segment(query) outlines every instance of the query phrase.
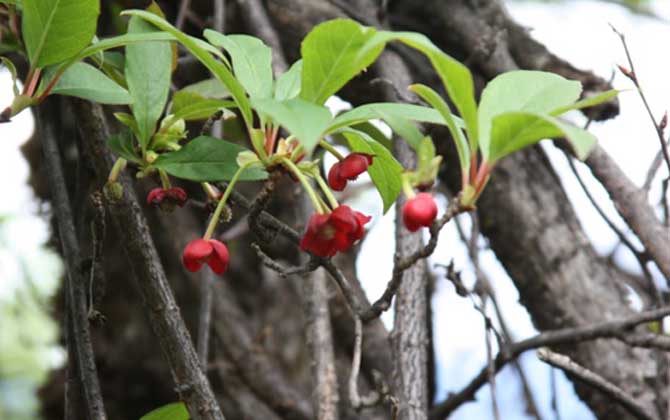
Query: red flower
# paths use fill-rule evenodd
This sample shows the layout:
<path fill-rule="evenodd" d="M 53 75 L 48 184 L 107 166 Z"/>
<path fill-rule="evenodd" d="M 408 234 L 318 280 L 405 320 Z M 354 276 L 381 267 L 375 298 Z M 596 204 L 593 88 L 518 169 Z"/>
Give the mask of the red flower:
<path fill-rule="evenodd" d="M 350 154 L 344 159 L 334 164 L 331 168 L 328 175 L 328 182 L 331 188 L 337 191 L 341 191 L 344 190 L 348 180 L 354 180 L 362 173 L 366 171 L 373 162 L 373 155 L 357 153 Z"/>
<path fill-rule="evenodd" d="M 414 232 L 423 227 L 429 227 L 435 219 L 437 215 L 437 206 L 431 194 L 422 192 L 418 194 L 413 198 L 409 199 L 404 205 L 402 209 L 402 215 L 404 224 L 409 231 Z"/>
<path fill-rule="evenodd" d="M 164 207 L 166 204 L 169 209 L 175 205 L 183 206 L 187 200 L 188 197 L 186 192 L 182 188 L 176 187 L 167 189 L 159 188 L 155 188 L 150 191 L 147 197 L 147 204 L 151 205 Z"/>
<path fill-rule="evenodd" d="M 217 240 L 210 239 L 208 240 L 200 238 L 191 241 L 186 246 L 183 253 L 183 263 L 187 270 L 191 272 L 198 272 L 205 262 L 217 274 L 223 274 L 227 269 L 229 261 L 229 255 L 228 250 L 225 244 Z"/>
<path fill-rule="evenodd" d="M 315 214 L 310 219 L 300 244 L 301 248 L 321 257 L 331 257 L 337 252 L 346 251 L 358 240 L 364 236 L 364 225 L 370 221 L 371 217 L 363 214 L 357 211 L 352 210 L 349 206 L 341 205 L 329 214 Z"/>

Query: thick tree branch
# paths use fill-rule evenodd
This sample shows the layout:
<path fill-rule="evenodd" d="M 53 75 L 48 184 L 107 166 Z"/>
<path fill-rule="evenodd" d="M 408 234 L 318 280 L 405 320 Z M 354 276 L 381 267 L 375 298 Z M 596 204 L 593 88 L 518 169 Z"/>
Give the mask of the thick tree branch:
<path fill-rule="evenodd" d="M 202 419 L 223 420 L 224 417 L 213 394 L 208 381 L 202 370 L 189 333 L 185 325 L 168 282 L 131 181 L 125 176 L 121 176 L 120 181 L 124 189 L 123 197 L 115 202 L 107 201 L 107 207 L 120 238 L 121 243 L 136 278 L 138 287 L 144 300 L 146 312 L 170 368 L 177 391 L 193 416 L 198 416 Z M 84 148 L 83 153 L 90 161 L 100 181 L 104 182 L 114 163 L 105 144 L 109 133 L 101 107 L 82 100 L 72 100 L 75 113 L 78 117 L 78 127 Z"/>

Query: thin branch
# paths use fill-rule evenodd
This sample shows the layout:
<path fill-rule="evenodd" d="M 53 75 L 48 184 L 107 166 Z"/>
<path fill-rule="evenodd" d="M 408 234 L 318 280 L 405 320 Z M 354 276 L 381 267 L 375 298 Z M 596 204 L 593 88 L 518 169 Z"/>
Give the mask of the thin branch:
<path fill-rule="evenodd" d="M 211 324 L 211 319 L 213 295 L 213 284 L 215 280 L 215 276 L 211 270 L 203 270 L 201 275 L 200 290 L 199 315 L 198 322 L 197 349 L 198 356 L 203 372 L 207 373 L 208 366 Z"/>
<path fill-rule="evenodd" d="M 373 406 L 379 403 L 381 399 L 381 395 L 374 391 L 367 395 L 361 396 L 358 389 L 358 380 L 360 369 L 362 351 L 363 335 L 363 324 L 361 318 L 355 315 L 354 320 L 355 324 L 354 347 L 351 371 L 348 384 L 350 402 L 353 408 L 358 410 L 364 407 L 368 407 Z"/>
<path fill-rule="evenodd" d="M 498 373 L 505 365 L 527 350 L 545 346 L 555 346 L 561 344 L 583 342 L 603 338 L 620 338 L 620 334 L 638 325 L 648 322 L 661 319 L 666 316 L 670 315 L 670 306 L 638 313 L 625 319 L 607 322 L 583 327 L 569 328 L 545 332 L 525 340 L 509 345 L 495 357 L 495 369 Z M 450 394 L 446 400 L 434 406 L 429 418 L 433 420 L 441 420 L 447 418 L 453 411 L 464 403 L 473 400 L 476 392 L 487 382 L 487 367 L 485 366 L 462 390 L 454 394 Z"/>
<path fill-rule="evenodd" d="M 567 356 L 553 352 L 545 347 L 538 349 L 537 354 L 538 358 L 552 366 L 559 368 L 572 376 L 597 389 L 624 407 L 636 418 L 642 420 L 657 420 L 657 418 L 646 412 L 645 408 L 640 405 L 633 397 L 629 395 L 623 390 L 596 373 L 587 369 L 573 361 Z"/>
<path fill-rule="evenodd" d="M 181 0 L 181 1 L 177 17 L 175 23 L 175 27 L 180 30 L 182 30 L 186 18 L 190 7 L 191 0 Z"/>
<path fill-rule="evenodd" d="M 396 255 L 391 279 L 381 297 L 373 303 L 371 307 L 361 314 L 361 318 L 365 323 L 378 317 L 389 308 L 401 282 L 402 274 L 420 260 L 432 255 L 436 247 L 441 229 L 455 216 L 470 209 L 462 207 L 458 199 L 450 200 L 449 205 L 444 215 L 433 223 L 430 228 L 430 238 L 427 244 L 409 255 L 401 259 Z"/>
<path fill-rule="evenodd" d="M 642 188 L 648 194 L 651 188 L 652 183 L 660 167 L 663 162 L 663 150 L 659 149 L 650 166 L 647 172 L 646 178 Z M 670 141 L 670 135 L 666 141 L 666 146 Z"/>
<path fill-rule="evenodd" d="M 71 206 L 59 150 L 52 120 L 55 116 L 49 114 L 45 104 L 36 111 L 37 123 L 52 195 L 52 203 L 58 227 L 58 232 L 67 268 L 66 293 L 67 307 L 70 329 L 68 333 L 68 346 L 73 343 L 74 349 L 67 349 L 73 351 L 76 356 L 72 363 L 76 363 L 86 408 L 87 417 L 97 420 L 103 420 L 107 418 L 101 393 L 89 327 L 86 304 L 86 283 L 81 271 L 81 254 L 76 234 Z"/>
<path fill-rule="evenodd" d="M 610 25 L 612 29 L 619 37 L 623 46 L 631 72 L 624 72 L 625 69 L 621 69 L 624 73 L 635 85 L 642 100 L 646 110 L 653 124 L 661 145 L 662 154 L 669 172 L 670 174 L 670 152 L 668 151 L 668 147 L 665 141 L 663 131 L 664 127 L 661 123 L 657 122 L 655 117 L 647 100 L 643 90 L 640 85 L 634 65 L 624 34 L 618 31 L 614 26 Z"/>

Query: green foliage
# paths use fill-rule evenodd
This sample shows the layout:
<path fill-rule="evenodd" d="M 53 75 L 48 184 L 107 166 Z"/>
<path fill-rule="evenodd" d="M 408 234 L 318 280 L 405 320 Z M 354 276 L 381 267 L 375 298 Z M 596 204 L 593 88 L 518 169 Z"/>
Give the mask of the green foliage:
<path fill-rule="evenodd" d="M 127 129 L 122 131 L 118 134 L 114 135 L 107 139 L 107 146 L 119 156 L 131 162 L 140 163 L 141 159 L 138 155 L 134 147 L 133 134 L 132 130 Z"/>
<path fill-rule="evenodd" d="M 80 62 L 69 67 L 62 75 L 51 90 L 51 94 L 58 94 L 78 97 L 105 104 L 130 104 L 132 100 L 128 92 L 98 69 L 86 63 Z"/>
<path fill-rule="evenodd" d="M 210 181 L 229 181 L 239 168 L 236 160 L 239 153 L 248 150 L 243 147 L 227 141 L 206 136 L 199 136 L 188 143 L 178 151 L 163 154 L 152 164 L 157 168 L 162 169 L 174 176 L 181 178 L 199 182 Z M 261 180 L 267 178 L 267 173 L 261 168 L 250 168 L 241 175 L 240 180 L 247 181 Z"/>
<path fill-rule="evenodd" d="M 189 420 L 190 416 L 186 407 L 183 402 L 176 402 L 178 403 L 173 403 L 160 407 L 141 417 L 140 420 Z"/>
<path fill-rule="evenodd" d="M 240 82 L 236 79 L 226 65 L 216 60 L 212 55 L 219 52 L 208 44 L 189 36 L 180 31 L 163 19 L 153 14 L 140 10 L 129 10 L 122 13 L 126 15 L 138 16 L 173 36 L 211 71 L 213 75 L 217 77 L 230 92 L 240 110 L 245 121 L 248 127 L 252 126 L 252 119 L 249 101 Z"/>
<path fill-rule="evenodd" d="M 373 62 L 381 52 L 384 46 L 383 44 L 366 49 L 363 48 L 375 33 L 375 29 L 365 27 L 349 19 L 336 19 L 317 25 L 303 40 L 301 48 L 303 63 L 301 89 L 301 98 L 317 104 L 322 104 L 350 80 Z"/>
<path fill-rule="evenodd" d="M 145 151 L 155 130 L 157 122 L 164 110 L 169 92 L 172 69 L 172 49 L 168 42 L 146 42 L 148 43 L 131 44 L 126 47 L 125 74 L 129 92 L 132 97 L 132 109 L 138 127 L 140 146 Z M 157 31 L 154 27 L 138 17 L 131 17 L 128 28 L 129 33 L 144 33 Z"/>
<path fill-rule="evenodd" d="M 274 98 L 281 101 L 281 100 L 292 99 L 298 96 L 300 93 L 302 74 L 303 60 L 298 60 L 284 73 L 280 76 L 278 78 L 275 85 Z"/>
<path fill-rule="evenodd" d="M 74 56 L 91 42 L 96 30 L 97 19 L 99 14 L 99 0 L 25 0 L 23 6 L 22 32 L 30 64 L 34 68 L 40 68 L 66 60 Z"/>
<path fill-rule="evenodd" d="M 304 147 L 306 152 L 310 153 L 318 143 L 332 119 L 331 113 L 325 106 L 319 105 L 297 98 L 281 101 L 273 99 L 252 99 L 251 102 L 255 109 L 262 113 L 267 115 L 278 124 L 290 131 L 292 135 L 296 137 Z"/>
<path fill-rule="evenodd" d="M 226 36 L 218 32 L 209 29 L 204 31 L 204 36 L 212 45 L 223 48 L 229 53 L 232 59 L 232 64 L 235 76 L 245 89 L 251 98 L 272 98 L 273 86 L 272 61 L 272 50 L 259 39 L 248 35 L 230 35 Z"/>
<path fill-rule="evenodd" d="M 221 82 L 221 81 L 215 78 L 209 78 L 211 79 L 206 79 L 187 86 L 180 90 L 177 94 L 180 92 L 185 92 L 194 93 L 204 98 L 219 99 L 225 98 L 230 96 L 230 93 Z"/>
<path fill-rule="evenodd" d="M 392 155 L 390 151 L 370 136 L 363 132 L 351 129 L 347 129 L 342 133 L 347 140 L 352 151 L 369 154 L 374 156 L 372 165 L 368 167 L 368 172 L 383 201 L 384 213 L 388 211 L 394 203 L 402 188 L 401 175 L 402 177 L 403 168 Z"/>

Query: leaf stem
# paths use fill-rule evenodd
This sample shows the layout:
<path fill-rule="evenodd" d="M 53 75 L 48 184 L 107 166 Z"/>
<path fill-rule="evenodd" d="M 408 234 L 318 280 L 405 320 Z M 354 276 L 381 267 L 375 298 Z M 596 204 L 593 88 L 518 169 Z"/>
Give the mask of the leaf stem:
<path fill-rule="evenodd" d="M 122 158 L 118 158 L 115 162 L 112 168 L 108 177 L 108 181 L 106 182 L 111 183 L 116 182 L 121 171 L 125 169 L 127 163 L 126 159 Z"/>
<path fill-rule="evenodd" d="M 305 176 L 299 168 L 289 159 L 284 156 L 281 160 L 284 165 L 296 176 L 303 186 L 309 197 L 317 213 L 322 214 L 326 213 L 322 207 L 319 199 L 316 193 Z"/>
<path fill-rule="evenodd" d="M 169 178 L 167 174 L 164 170 L 160 169 L 158 169 L 158 171 L 162 186 L 163 189 L 167 189 L 171 188 L 171 184 Z"/>
<path fill-rule="evenodd" d="M 224 207 L 226 202 L 239 178 L 244 171 L 251 165 L 249 164 L 245 164 L 238 169 L 228 184 L 220 200 L 219 201 L 205 233 L 203 237 L 205 240 L 209 240 L 212 236 L 215 230 Z"/>
<path fill-rule="evenodd" d="M 338 207 L 339 205 L 330 188 L 321 175 L 317 172 L 315 174 L 315 178 L 318 184 L 325 195 L 329 203 L 331 208 L 334 209 Z"/>
<path fill-rule="evenodd" d="M 324 140 L 320 140 L 319 144 L 322 148 L 334 155 L 340 161 L 344 159 L 344 156 L 332 145 L 326 141 Z"/>

